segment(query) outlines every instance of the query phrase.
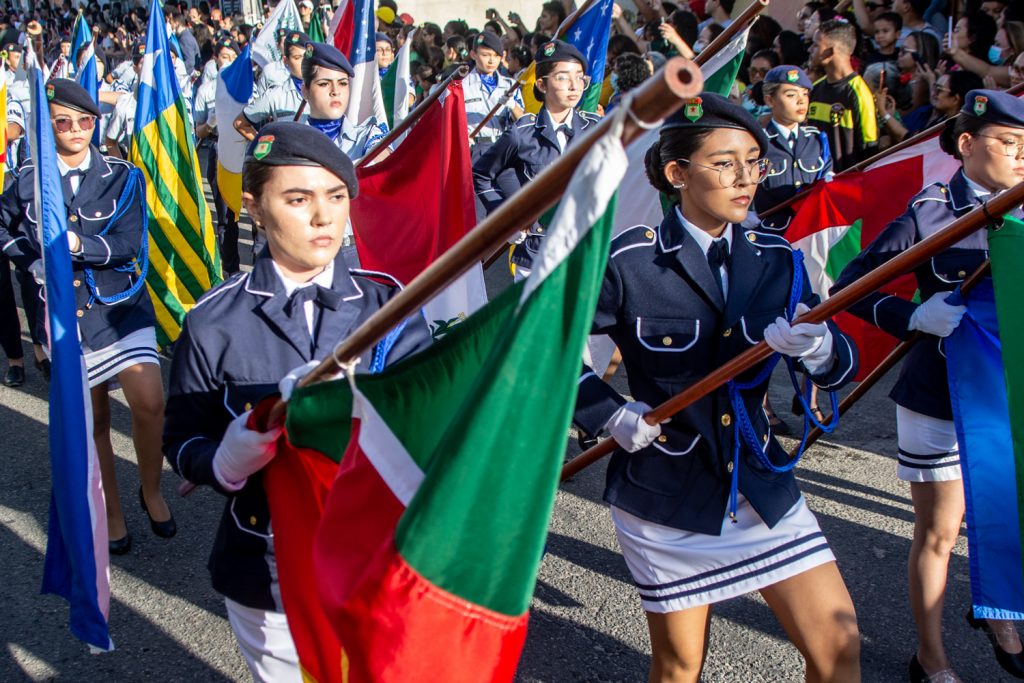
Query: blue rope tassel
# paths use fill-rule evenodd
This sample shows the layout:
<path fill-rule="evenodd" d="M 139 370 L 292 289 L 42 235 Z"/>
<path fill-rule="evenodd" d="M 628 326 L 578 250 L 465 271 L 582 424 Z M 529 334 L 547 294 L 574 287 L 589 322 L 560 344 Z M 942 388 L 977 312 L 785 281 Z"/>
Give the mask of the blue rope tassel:
<path fill-rule="evenodd" d="M 105 305 L 116 304 L 132 297 L 144 286 L 149 265 L 148 256 L 148 234 L 144 231 L 142 236 L 138 255 L 126 264 L 114 267 L 115 272 L 137 272 L 138 279 L 125 291 L 109 296 L 101 296 L 96 288 L 93 269 L 88 267 L 84 268 L 85 279 L 90 295 L 86 308 L 90 307 L 96 301 Z M 133 167 L 129 173 L 128 179 L 117 201 L 117 209 L 105 226 L 97 235 L 105 235 L 127 211 L 134 201 L 136 193 L 141 191 L 144 186 L 142 171 Z M 142 224 L 146 225 L 147 220 L 145 202 L 139 202 L 139 210 L 142 215 Z"/>
<path fill-rule="evenodd" d="M 738 506 L 738 483 L 741 443 L 745 444 L 765 469 L 775 473 L 791 471 L 801 459 L 812 422 L 826 433 L 832 433 L 838 424 L 838 400 L 835 392 L 829 392 L 832 405 L 832 420 L 827 424 L 822 424 L 811 415 L 809 404 L 811 393 L 810 381 L 806 382 L 804 392 L 800 389 L 794 360 L 786 355 L 785 359 L 794 388 L 798 393 L 804 408 L 804 429 L 800 447 L 795 457 L 784 465 L 774 465 L 765 451 L 770 442 L 763 445 L 758 441 L 757 435 L 742 398 L 742 391 L 752 389 L 767 381 L 782 356 L 775 352 L 755 378 L 747 382 L 732 380 L 727 383 L 730 403 L 735 415 L 733 438 L 732 468 L 729 503 L 729 516 L 737 524 L 736 513 Z M 797 304 L 802 300 L 803 278 L 803 253 L 799 250 L 792 250 L 793 279 L 786 309 L 787 318 L 792 321 Z"/>

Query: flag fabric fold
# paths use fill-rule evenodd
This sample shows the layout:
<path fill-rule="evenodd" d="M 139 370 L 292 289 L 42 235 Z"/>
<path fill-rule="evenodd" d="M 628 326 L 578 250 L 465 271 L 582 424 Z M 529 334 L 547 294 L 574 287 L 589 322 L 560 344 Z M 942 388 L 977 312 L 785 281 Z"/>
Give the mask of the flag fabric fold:
<path fill-rule="evenodd" d="M 381 81 L 383 97 L 388 118 L 387 123 L 392 128 L 403 120 L 410 111 L 409 98 L 413 93 L 411 77 L 411 49 L 416 31 L 414 30 L 407 37 L 402 47 L 398 52 L 394 61 L 390 66 Z"/>
<path fill-rule="evenodd" d="M 167 41 L 167 31 L 159 0 L 153 0 L 150 10 L 145 53 L 139 78 L 135 124 L 130 156 L 131 161 L 142 170 L 146 181 L 150 265 L 147 275 L 147 284 L 156 312 L 158 341 L 162 347 L 172 343 L 180 333 L 185 315 L 203 293 L 222 280 L 219 254 L 210 212 L 204 194 L 187 104 L 181 92 L 172 64 Z"/>
<path fill-rule="evenodd" d="M 582 161 L 553 221 L 537 266 L 528 281 L 513 286 L 427 350 L 377 375 L 356 375 L 354 391 L 346 381 L 325 382 L 296 391 L 289 403 L 286 434 L 265 478 L 277 537 L 284 543 L 288 530 L 280 525 L 297 493 L 279 485 L 284 469 L 310 482 L 313 467 L 341 461 L 316 534 L 312 568 L 279 560 L 282 596 L 306 677 L 319 681 L 421 680 L 470 681 L 512 681 L 525 636 L 528 611 L 558 482 L 582 354 L 606 264 L 615 193 L 626 167 L 624 150 L 616 136 L 605 136 Z M 305 600 L 285 587 L 297 584 L 307 591 Z"/>
<path fill-rule="evenodd" d="M 302 21 L 294 0 L 282 0 L 276 6 L 256 38 L 252 43 L 252 61 L 262 69 L 269 63 L 280 61 L 282 57 L 276 35 L 278 29 L 293 31 L 302 29 Z"/>
<path fill-rule="evenodd" d="M 387 129 L 387 112 L 384 102 L 379 70 L 376 65 L 376 19 L 373 0 L 348 0 L 353 7 L 353 30 L 350 50 L 346 53 L 355 73 L 351 80 L 349 100 L 346 115 L 349 121 L 360 124 L 373 117 L 382 128 Z"/>
<path fill-rule="evenodd" d="M 394 153 L 381 162 L 358 169 L 360 194 L 352 203 L 351 215 L 361 266 L 368 269 L 387 272 L 406 284 L 472 229 L 476 218 L 462 84 L 456 80 L 418 120 Z M 435 337 L 445 333 L 487 301 L 482 268 L 479 264 L 455 282 L 425 307 L 428 322 Z"/>
<path fill-rule="evenodd" d="M 64 200 L 60 184 L 55 145 L 41 70 L 33 70 L 28 131 L 35 167 L 35 215 L 39 217 L 45 276 L 46 310 L 50 346 L 51 378 L 49 389 L 49 433 L 52 482 L 42 592 L 59 595 L 70 603 L 70 630 L 97 652 L 114 649 L 107 623 L 110 600 L 107 522 L 97 454 L 92 437 L 91 402 L 78 332 L 72 267 L 67 245 Z"/>
<path fill-rule="evenodd" d="M 951 397 L 963 471 L 973 613 L 976 618 L 1018 621 L 1024 619 L 1024 555 L 1022 551 L 1021 500 L 1024 466 L 1024 402 L 1021 397 L 1024 392 L 1024 322 L 1019 311 L 1020 296 L 1024 296 L 1019 274 L 1024 258 L 1024 223 L 1007 216 L 1001 229 L 989 233 L 993 276 L 977 285 L 967 297 L 968 311 L 955 331 L 944 341 Z"/>
<path fill-rule="evenodd" d="M 354 0 L 341 0 L 334 12 L 328 31 L 328 40 L 340 51 L 347 56 L 351 52 L 355 27 L 355 13 Z"/>
<path fill-rule="evenodd" d="M 74 27 L 71 53 L 76 82 L 86 90 L 94 102 L 99 106 L 99 80 L 93 36 L 92 32 L 84 15 L 80 13 L 77 18 Z M 95 125 L 91 143 L 97 147 L 101 144 L 100 135 L 100 125 Z"/>
<path fill-rule="evenodd" d="M 217 186 L 226 204 L 236 216 L 241 215 L 241 175 L 245 152 L 248 142 L 230 123 L 239 115 L 252 97 L 254 85 L 252 61 L 249 44 L 233 62 L 218 72 L 215 104 L 218 119 L 227 125 L 218 126 L 217 153 Z"/>

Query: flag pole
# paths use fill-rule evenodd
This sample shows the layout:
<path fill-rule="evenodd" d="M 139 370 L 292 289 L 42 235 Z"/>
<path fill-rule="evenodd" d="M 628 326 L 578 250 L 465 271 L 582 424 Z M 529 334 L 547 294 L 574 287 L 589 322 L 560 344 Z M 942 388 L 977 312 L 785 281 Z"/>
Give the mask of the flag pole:
<path fill-rule="evenodd" d="M 874 155 L 868 159 L 860 162 L 836 174 L 837 177 L 845 174 L 863 170 L 889 156 L 894 153 L 915 145 L 940 133 L 948 120 L 938 123 Z M 811 185 L 800 192 L 759 214 L 759 218 L 764 218 L 790 207 L 804 198 L 810 193 L 815 185 Z M 1024 92 L 1024 82 L 1008 89 L 1007 94 L 1016 96 Z"/>
<path fill-rule="evenodd" d="M 436 260 L 335 347 L 333 353 L 297 384 L 301 387 L 331 378 L 349 362 L 370 348 L 395 326 L 418 311 L 441 290 L 472 267 L 518 231 L 523 223 L 535 220 L 559 200 L 579 163 L 594 144 L 613 127 L 613 119 L 606 117 L 535 178 Z M 663 68 L 631 93 L 631 107 L 634 115 L 626 118 L 622 135 L 623 145 L 628 144 L 676 110 L 684 99 L 696 96 L 701 90 L 704 80 L 695 64 L 679 56 L 669 60 Z M 279 423 L 283 415 L 284 403 L 278 400 L 269 418 L 269 424 Z"/>
<path fill-rule="evenodd" d="M 907 354 L 925 335 L 920 332 L 915 332 L 911 337 L 897 345 L 889 355 L 873 370 L 839 403 L 837 412 L 840 417 L 846 414 L 853 405 L 859 400 L 885 375 L 904 358 Z M 988 275 L 991 267 L 991 261 L 987 258 L 979 267 L 960 284 L 960 292 L 965 295 Z M 804 447 L 805 452 L 824 434 L 822 429 L 816 426 L 808 434 Z M 799 446 L 790 453 L 790 458 L 794 458 Z"/>
<path fill-rule="evenodd" d="M 694 61 L 700 66 L 704 65 L 708 60 L 724 47 L 739 33 L 746 29 L 769 4 L 770 0 L 757 0 L 749 5 L 738 17 L 696 56 Z"/>
<path fill-rule="evenodd" d="M 1024 182 L 996 196 L 852 283 L 795 320 L 794 324 L 824 322 L 903 274 L 909 272 L 918 266 L 977 230 L 996 221 L 992 216 L 1003 216 L 1024 202 Z M 715 370 L 696 383 L 672 397 L 644 415 L 644 419 L 652 425 L 661 423 L 723 385 L 736 376 L 770 357 L 773 352 L 766 342 L 762 341 Z M 614 451 L 618 447 L 614 439 L 607 438 L 569 462 L 562 468 L 561 481 L 565 480 Z"/>
<path fill-rule="evenodd" d="M 469 69 L 468 65 L 463 65 L 454 71 L 443 81 L 421 102 L 392 130 L 372 148 L 368 151 L 366 155 L 355 164 L 357 169 L 365 167 L 391 144 L 413 126 L 425 113 L 429 108 L 447 89 L 454 80 L 461 80 L 469 74 Z"/>

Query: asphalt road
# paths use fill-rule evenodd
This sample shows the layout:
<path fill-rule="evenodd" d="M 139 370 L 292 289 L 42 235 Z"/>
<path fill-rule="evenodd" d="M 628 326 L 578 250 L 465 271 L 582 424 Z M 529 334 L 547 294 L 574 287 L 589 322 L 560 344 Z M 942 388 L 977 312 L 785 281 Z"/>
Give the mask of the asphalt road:
<path fill-rule="evenodd" d="M 121 494 L 135 546 L 129 555 L 112 558 L 110 627 L 116 651 L 94 656 L 67 630 L 68 605 L 57 597 L 40 595 L 49 493 L 46 384 L 31 368 L 27 385 L 16 390 L 0 386 L 0 432 L 4 439 L 0 460 L 0 571 L 3 583 L 0 636 L 7 654 L 0 663 L 0 681 L 250 681 L 234 642 L 220 597 L 211 589 L 205 564 L 223 504 L 219 496 L 207 488 L 184 500 L 175 497 L 176 479 L 168 468 L 163 487 L 180 527 L 176 539 L 155 538 L 135 500 L 138 479 L 130 437 L 130 419 L 121 392 L 114 393 L 114 440 Z M 903 681 L 915 642 L 906 593 L 906 561 L 914 522 L 908 487 L 895 479 L 895 411 L 882 385 L 845 419 L 836 435 L 817 444 L 797 468 L 799 481 L 836 555 L 858 611 L 865 682 Z M 529 635 L 517 678 L 522 681 L 645 681 L 650 653 L 643 613 L 618 548 L 607 508 L 601 501 L 604 467 L 598 464 L 561 488 L 533 603 Z M 715 607 L 705 681 L 800 681 L 804 665 L 760 596 L 750 595 Z M 946 643 L 955 668 L 966 682 L 1011 680 L 997 667 L 987 641 L 963 621 L 970 600 L 966 540 L 962 535 L 952 558 L 945 622 Z M 777 408 L 788 407 L 790 392 L 784 372 L 778 372 L 771 390 Z M 498 290 L 509 281 L 499 264 L 488 272 L 489 289 Z M 578 453 L 574 438 L 569 440 L 569 456 Z M 796 419 L 780 411 L 795 427 Z"/>

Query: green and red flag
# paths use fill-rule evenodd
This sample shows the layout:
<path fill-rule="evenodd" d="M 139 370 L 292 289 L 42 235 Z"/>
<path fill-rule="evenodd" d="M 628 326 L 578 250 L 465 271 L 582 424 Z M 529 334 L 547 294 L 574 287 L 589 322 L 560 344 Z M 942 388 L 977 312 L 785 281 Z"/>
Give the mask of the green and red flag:
<path fill-rule="evenodd" d="M 430 680 L 447 681 L 512 681 L 524 641 L 530 603 L 556 493 L 574 403 L 580 365 L 606 263 L 617 188 L 628 164 L 619 139 L 611 134 L 598 141 L 577 170 L 549 230 L 541 256 L 529 279 L 506 290 L 427 350 L 377 375 L 356 375 L 352 382 L 327 382 L 299 390 L 291 397 L 281 451 L 266 472 L 283 602 L 306 678 L 317 681 Z M 342 462 L 328 497 L 322 496 L 338 461 Z M 321 511 L 314 543 L 307 545 Z"/>
<path fill-rule="evenodd" d="M 824 300 L 842 269 L 882 232 L 887 225 L 905 211 L 911 198 L 933 182 L 948 182 L 960 164 L 940 149 L 936 136 L 889 155 L 862 171 L 839 174 L 830 182 L 817 183 L 807 196 L 795 206 L 796 213 L 787 229 L 786 238 L 805 255 L 805 264 L 813 290 Z M 847 313 L 835 317 L 841 328 L 855 339 L 861 354 L 858 381 L 872 371 L 895 347 L 897 340 L 878 328 Z M 910 298 L 916 291 L 913 275 L 908 274 L 887 285 L 882 291 Z"/>

